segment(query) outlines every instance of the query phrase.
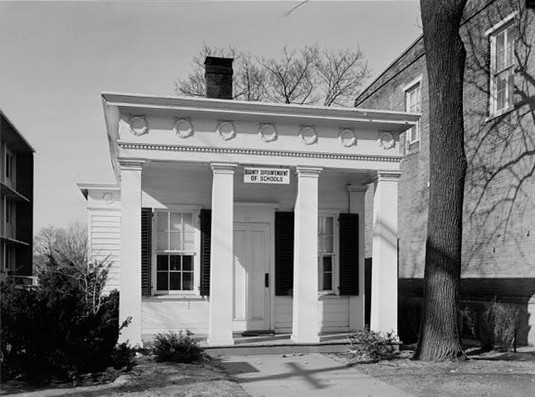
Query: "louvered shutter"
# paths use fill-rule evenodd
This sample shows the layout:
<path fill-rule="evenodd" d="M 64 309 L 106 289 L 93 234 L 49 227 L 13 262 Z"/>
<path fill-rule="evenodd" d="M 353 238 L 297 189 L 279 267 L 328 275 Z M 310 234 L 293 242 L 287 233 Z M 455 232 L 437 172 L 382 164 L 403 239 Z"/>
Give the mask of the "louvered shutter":
<path fill-rule="evenodd" d="M 294 252 L 294 212 L 275 212 L 275 293 L 277 296 L 292 295 L 293 287 L 293 274 Z"/>
<path fill-rule="evenodd" d="M 210 263 L 211 241 L 211 210 L 201 210 L 200 215 L 201 244 L 201 253 L 200 258 L 201 262 L 200 287 L 200 293 L 204 296 L 209 296 L 210 292 Z"/>
<path fill-rule="evenodd" d="M 141 211 L 141 278 L 142 296 L 151 296 L 151 279 L 152 271 L 151 273 L 152 251 L 152 208 L 142 208 Z"/>
<path fill-rule="evenodd" d="M 339 237 L 340 245 L 339 249 L 340 279 L 340 295 L 358 295 L 359 291 L 358 278 L 358 214 L 340 214 L 339 221 Z"/>

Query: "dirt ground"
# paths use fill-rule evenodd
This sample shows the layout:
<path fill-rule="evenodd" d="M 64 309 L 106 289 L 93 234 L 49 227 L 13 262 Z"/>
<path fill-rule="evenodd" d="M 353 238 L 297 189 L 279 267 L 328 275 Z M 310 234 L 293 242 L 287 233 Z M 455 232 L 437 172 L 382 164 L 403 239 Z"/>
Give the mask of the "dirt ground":
<path fill-rule="evenodd" d="M 476 351 L 469 352 L 469 360 L 459 363 L 429 363 L 410 360 L 412 351 L 402 351 L 394 359 L 371 363 L 351 363 L 344 354 L 328 354 L 333 358 L 348 365 L 350 370 L 362 372 L 416 396 L 451 397 L 504 397 L 508 396 L 521 397 L 535 397 L 535 351 L 516 353 L 480 353 Z M 247 397 L 248 395 L 234 379 L 223 371 L 216 361 L 206 360 L 200 364 L 179 364 L 157 363 L 145 355 L 137 359 L 137 365 L 128 373 L 120 375 L 113 383 L 94 385 L 87 384 L 74 388 L 69 385 L 54 385 L 38 389 L 14 382 L 1 385 L 0 396 L 33 397 L 50 397 L 54 396 L 71 397 L 94 397 L 98 396 L 111 397 L 168 397 L 172 396 L 187 397 L 199 396 L 220 397 Z"/>
<path fill-rule="evenodd" d="M 0 396 L 35 397 L 50 397 L 54 396 L 71 397 L 116 397 L 120 396 L 137 397 L 199 397 L 203 396 L 210 397 L 248 397 L 247 393 L 227 374 L 223 371 L 214 360 L 206 360 L 200 364 L 181 364 L 157 363 L 145 355 L 137 359 L 137 365 L 129 372 L 120 376 L 112 383 L 89 386 L 87 385 L 74 388 L 69 385 L 57 385 L 37 389 L 13 382 L 1 386 Z"/>
<path fill-rule="evenodd" d="M 505 397 L 509 396 L 520 397 L 535 397 L 535 352 L 503 353 L 494 352 L 482 353 L 474 350 L 467 353 L 469 358 L 466 362 L 450 363 L 430 363 L 410 360 L 413 351 L 402 351 L 395 359 L 373 363 L 350 364 L 353 369 L 364 373 L 416 396 L 429 397 Z M 338 355 L 337 359 L 348 363 L 344 356 Z"/>

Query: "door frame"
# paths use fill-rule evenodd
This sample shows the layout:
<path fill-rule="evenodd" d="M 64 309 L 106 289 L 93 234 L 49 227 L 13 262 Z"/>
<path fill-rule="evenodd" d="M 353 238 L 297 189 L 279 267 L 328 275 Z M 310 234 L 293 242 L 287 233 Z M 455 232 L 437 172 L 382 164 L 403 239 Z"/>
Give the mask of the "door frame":
<path fill-rule="evenodd" d="M 269 202 L 234 202 L 234 221 L 233 229 L 236 224 L 258 223 L 267 224 L 269 227 L 270 244 L 269 251 L 269 272 L 270 276 L 269 297 L 269 313 L 268 330 L 275 331 L 275 212 L 279 206 L 279 203 Z"/>

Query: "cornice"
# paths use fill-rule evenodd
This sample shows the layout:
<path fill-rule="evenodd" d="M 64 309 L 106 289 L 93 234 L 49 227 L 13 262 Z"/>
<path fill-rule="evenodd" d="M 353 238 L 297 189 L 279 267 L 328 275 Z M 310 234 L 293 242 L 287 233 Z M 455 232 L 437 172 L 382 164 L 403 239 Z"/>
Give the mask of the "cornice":
<path fill-rule="evenodd" d="M 211 163 L 212 172 L 215 174 L 234 174 L 234 172 L 238 164 L 234 163 Z"/>
<path fill-rule="evenodd" d="M 398 155 L 378 155 L 356 154 L 329 153 L 315 152 L 308 152 L 273 150 L 251 149 L 229 148 L 221 148 L 157 144 L 140 144 L 136 143 L 118 142 L 120 149 L 160 151 L 180 152 L 195 153 L 224 154 L 259 156 L 282 157 L 287 157 L 306 158 L 335 160 L 385 162 L 397 163 L 401 162 L 402 156 Z"/>
<path fill-rule="evenodd" d="M 378 171 L 377 174 L 377 180 L 380 181 L 393 181 L 397 182 L 401 176 L 401 172 L 399 171 Z"/>
<path fill-rule="evenodd" d="M 318 167 L 296 166 L 296 174 L 300 177 L 311 177 L 318 178 L 323 168 L 319 167 Z"/>
<path fill-rule="evenodd" d="M 132 158 L 118 158 L 118 163 L 121 170 L 141 171 L 146 161 L 146 160 L 142 159 Z"/>

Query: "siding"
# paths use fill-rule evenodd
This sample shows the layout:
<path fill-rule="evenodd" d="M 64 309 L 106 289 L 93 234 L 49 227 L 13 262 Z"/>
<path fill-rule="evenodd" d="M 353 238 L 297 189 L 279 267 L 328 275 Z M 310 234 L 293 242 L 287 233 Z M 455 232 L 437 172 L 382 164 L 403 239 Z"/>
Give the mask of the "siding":
<path fill-rule="evenodd" d="M 121 242 L 121 224 L 120 209 L 116 208 L 89 208 L 89 231 L 90 253 L 92 258 L 96 260 L 106 260 L 111 262 L 111 266 L 105 290 L 106 293 L 114 289 L 119 289 Z"/>
<path fill-rule="evenodd" d="M 142 327 L 143 339 L 148 339 L 155 334 L 172 330 L 176 331 L 186 329 L 197 335 L 208 335 L 209 304 L 208 300 L 200 297 L 189 299 L 184 298 L 160 297 L 142 298 Z"/>
<path fill-rule="evenodd" d="M 324 333 L 327 332 L 347 332 L 350 330 L 349 315 L 349 305 L 351 297 L 347 296 L 325 296 L 319 298 L 318 303 L 319 314 L 318 319 L 319 331 Z M 293 297 L 276 296 L 275 299 L 275 333 L 291 333 L 292 329 L 292 315 L 293 311 L 292 307 Z"/>

